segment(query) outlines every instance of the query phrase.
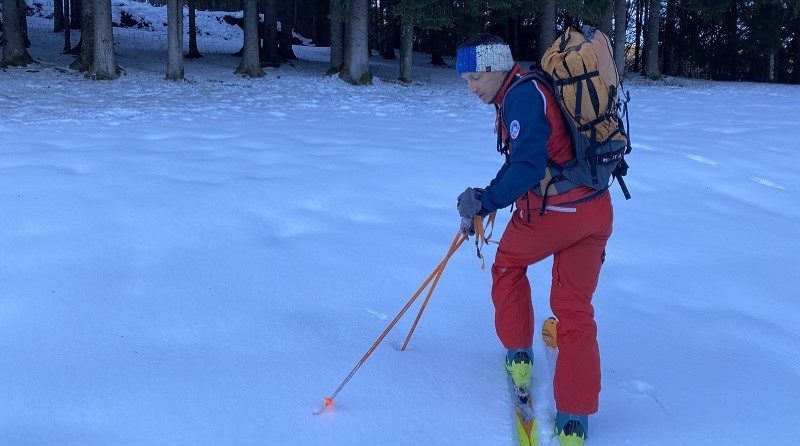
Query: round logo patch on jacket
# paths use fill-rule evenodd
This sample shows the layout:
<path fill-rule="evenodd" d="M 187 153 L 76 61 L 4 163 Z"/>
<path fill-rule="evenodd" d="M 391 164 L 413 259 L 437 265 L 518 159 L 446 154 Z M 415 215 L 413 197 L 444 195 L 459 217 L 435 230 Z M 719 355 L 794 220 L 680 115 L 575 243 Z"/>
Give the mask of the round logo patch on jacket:
<path fill-rule="evenodd" d="M 517 120 L 513 120 L 510 124 L 509 129 L 510 137 L 515 140 L 518 136 L 520 131 L 520 124 Z"/>

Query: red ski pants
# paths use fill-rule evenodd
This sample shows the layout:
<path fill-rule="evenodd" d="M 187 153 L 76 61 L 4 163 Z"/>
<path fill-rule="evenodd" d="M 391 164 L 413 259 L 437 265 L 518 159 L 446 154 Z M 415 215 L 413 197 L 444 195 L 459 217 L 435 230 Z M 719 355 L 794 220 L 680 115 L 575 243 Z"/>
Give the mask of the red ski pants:
<path fill-rule="evenodd" d="M 610 194 L 606 193 L 597 199 L 559 210 L 548 210 L 544 216 L 539 216 L 540 199 L 532 194 L 517 201 L 517 208 L 501 239 L 492 270 L 492 297 L 496 312 L 495 321 L 497 333 L 505 348 L 526 348 L 532 345 L 534 330 L 534 315 L 531 300 L 531 287 L 526 274 L 528 266 L 554 255 L 550 300 L 550 306 L 558 319 L 557 336 L 559 350 L 554 381 L 554 393 L 557 409 L 562 412 L 578 415 L 588 415 L 597 412 L 600 387 L 600 362 L 594 311 L 591 301 L 597 284 L 606 244 L 611 234 L 613 215 Z"/>

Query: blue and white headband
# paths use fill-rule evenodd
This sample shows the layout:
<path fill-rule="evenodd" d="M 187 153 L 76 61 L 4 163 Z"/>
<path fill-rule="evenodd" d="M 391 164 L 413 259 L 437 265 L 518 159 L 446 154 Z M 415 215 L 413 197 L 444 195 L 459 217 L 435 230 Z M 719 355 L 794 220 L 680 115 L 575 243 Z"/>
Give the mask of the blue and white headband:
<path fill-rule="evenodd" d="M 474 72 L 509 71 L 514 67 L 514 61 L 509 46 L 503 43 L 492 43 L 490 44 L 482 44 L 474 46 L 463 46 L 457 49 L 456 66 L 457 73 L 460 77 L 463 73 Z"/>

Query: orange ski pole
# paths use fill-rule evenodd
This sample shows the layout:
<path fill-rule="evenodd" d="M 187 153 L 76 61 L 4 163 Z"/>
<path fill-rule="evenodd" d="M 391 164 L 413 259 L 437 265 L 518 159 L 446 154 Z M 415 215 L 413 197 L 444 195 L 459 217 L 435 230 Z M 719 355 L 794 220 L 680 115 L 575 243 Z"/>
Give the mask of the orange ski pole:
<path fill-rule="evenodd" d="M 347 376 L 340 384 L 331 395 L 323 398 L 324 403 L 313 415 L 319 415 L 327 408 L 333 406 L 333 400 L 371 355 L 405 313 L 431 281 L 440 276 L 444 265 L 466 238 L 459 230 L 446 256 L 432 272 L 381 334 L 357 363 Z"/>

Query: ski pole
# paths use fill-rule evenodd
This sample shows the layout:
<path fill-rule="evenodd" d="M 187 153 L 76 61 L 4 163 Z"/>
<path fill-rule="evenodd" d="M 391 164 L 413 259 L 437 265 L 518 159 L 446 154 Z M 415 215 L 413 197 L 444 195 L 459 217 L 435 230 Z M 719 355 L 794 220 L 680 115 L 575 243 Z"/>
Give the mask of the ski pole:
<path fill-rule="evenodd" d="M 324 403 L 313 415 L 319 415 L 327 408 L 333 405 L 333 400 L 371 355 L 378 346 L 428 285 L 433 280 L 441 276 L 441 272 L 449 259 L 467 238 L 460 230 L 454 239 L 446 256 L 432 272 L 381 334 L 367 351 L 361 358 L 347 376 L 340 384 L 331 395 L 323 398 Z M 421 311 L 417 319 L 421 316 Z M 430 296 L 431 290 L 428 297 Z"/>
<path fill-rule="evenodd" d="M 453 245 L 447 255 L 435 270 L 436 274 L 424 300 L 407 335 L 401 348 L 401 351 L 405 351 L 412 335 L 415 330 L 422 315 L 426 308 L 428 303 L 439 280 L 449 259 L 461 243 L 457 245 Z M 466 237 L 461 241 L 466 240 Z"/>
<path fill-rule="evenodd" d="M 454 251 L 451 251 L 439 265 L 437 274 L 433 281 L 413 323 L 401 348 L 401 351 L 405 351 L 412 335 L 415 330 L 424 310 L 425 310 L 435 288 L 444 270 L 446 263 Z M 476 245 L 478 248 L 478 257 L 483 261 L 482 270 L 486 267 L 482 257 L 478 243 L 484 244 L 488 243 L 491 236 L 491 231 L 494 225 L 495 213 L 491 213 L 489 217 L 488 226 L 490 226 L 490 235 L 486 236 L 482 218 L 477 216 L 473 217 L 473 226 Z M 464 240 L 469 239 L 466 236 Z"/>

